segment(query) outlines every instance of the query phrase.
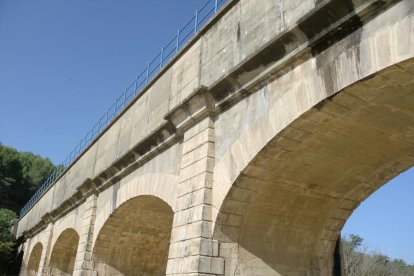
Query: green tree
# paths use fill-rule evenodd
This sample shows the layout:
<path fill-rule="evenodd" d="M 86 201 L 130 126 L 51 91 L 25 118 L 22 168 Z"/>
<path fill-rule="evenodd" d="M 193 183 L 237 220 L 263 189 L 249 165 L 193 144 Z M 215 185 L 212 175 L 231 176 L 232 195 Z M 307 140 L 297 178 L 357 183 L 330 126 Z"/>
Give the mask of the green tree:
<path fill-rule="evenodd" d="M 47 178 L 51 174 L 55 167 L 50 160 L 28 152 L 19 152 L 13 148 L 5 146 L 0 144 L 0 208 L 5 208 L 10 209 L 17 213 L 24 205 Z"/>
<path fill-rule="evenodd" d="M 17 248 L 19 243 L 12 240 L 10 229 L 12 220 L 24 205 L 49 176 L 56 167 L 52 163 L 50 160 L 28 152 L 19 152 L 13 148 L 5 146 L 0 143 L 0 276 L 4 276 L 17 275 L 20 267 L 20 262 L 17 256 Z"/>
<path fill-rule="evenodd" d="M 36 191 L 50 175 L 55 167 L 50 160 L 41 157 L 28 152 L 24 152 L 19 154 L 19 158 L 22 169 L 22 174 L 24 181 L 30 184 L 29 187 L 32 193 Z"/>
<path fill-rule="evenodd" d="M 20 186 L 22 186 L 22 167 L 18 155 L 17 151 L 15 149 L 3 146 L 0 143 L 0 208 L 8 208 L 17 211 L 19 205 L 16 198 L 15 194 L 20 192 L 15 190 Z"/>
<path fill-rule="evenodd" d="M 10 210 L 6 209 L 0 208 L 0 275 L 8 275 L 6 272 L 10 271 L 15 265 L 16 255 L 16 245 L 12 238 L 11 231 L 10 233 L 11 224 L 12 220 L 16 217 L 15 213 Z"/>
<path fill-rule="evenodd" d="M 343 245 L 350 248 L 351 250 L 355 250 L 362 245 L 363 239 L 363 238 L 357 235 L 351 234 L 347 238 L 343 240 Z"/>

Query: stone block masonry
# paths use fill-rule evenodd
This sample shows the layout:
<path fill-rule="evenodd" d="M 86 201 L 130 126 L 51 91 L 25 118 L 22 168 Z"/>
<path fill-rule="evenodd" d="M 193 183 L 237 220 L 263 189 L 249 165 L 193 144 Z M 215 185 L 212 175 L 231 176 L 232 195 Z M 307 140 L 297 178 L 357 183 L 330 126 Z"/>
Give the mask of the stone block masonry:
<path fill-rule="evenodd" d="M 161 72 L 63 176 L 57 181 L 18 223 L 17 235 L 26 239 L 22 247 L 24 254 L 21 275 L 295 275 L 338 275 L 335 248 L 339 232 L 350 215 L 362 201 L 391 179 L 414 165 L 414 2 L 409 0 L 357 1 L 329 0 L 234 0 L 229 2 Z"/>

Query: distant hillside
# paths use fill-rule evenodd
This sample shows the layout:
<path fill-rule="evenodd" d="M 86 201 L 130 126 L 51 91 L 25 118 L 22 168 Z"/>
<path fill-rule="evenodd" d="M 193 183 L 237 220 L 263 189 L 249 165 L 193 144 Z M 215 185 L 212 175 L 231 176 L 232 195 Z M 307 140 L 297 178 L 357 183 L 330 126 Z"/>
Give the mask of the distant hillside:
<path fill-rule="evenodd" d="M 363 238 L 357 235 L 350 234 L 342 239 L 342 248 L 345 276 L 414 276 L 414 265 L 407 264 L 404 260 L 398 259 L 391 259 L 387 256 L 377 252 L 370 252 L 368 248 L 362 244 Z"/>

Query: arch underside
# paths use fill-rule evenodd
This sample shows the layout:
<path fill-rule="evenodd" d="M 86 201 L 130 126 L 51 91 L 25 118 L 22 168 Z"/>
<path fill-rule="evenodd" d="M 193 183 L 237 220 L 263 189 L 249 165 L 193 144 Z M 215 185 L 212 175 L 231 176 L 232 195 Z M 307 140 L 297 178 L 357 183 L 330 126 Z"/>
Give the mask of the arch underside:
<path fill-rule="evenodd" d="M 66 275 L 72 275 L 74 270 L 75 262 L 76 255 L 79 241 L 79 236 L 77 232 L 73 229 L 67 229 L 61 233 L 54 246 L 52 252 L 50 262 L 50 269 L 51 275 L 57 275 L 55 276 Z"/>
<path fill-rule="evenodd" d="M 39 269 L 42 251 L 43 251 L 43 247 L 41 243 L 37 243 L 33 248 L 30 255 L 27 267 L 27 275 L 34 276 L 35 274 L 36 276 Z"/>
<path fill-rule="evenodd" d="M 219 214 L 215 231 L 215 238 L 221 241 L 221 254 L 226 260 L 226 275 L 328 275 L 332 274 L 334 248 L 339 232 L 354 209 L 371 194 L 397 175 L 414 165 L 414 64 L 413 59 L 388 68 L 378 74 L 354 84 L 322 102 L 298 118 L 268 143 L 240 174 L 226 197 Z"/>
<path fill-rule="evenodd" d="M 173 212 L 170 206 L 160 199 L 153 196 L 139 196 L 129 200 L 116 209 L 107 220 L 98 235 L 94 248 L 93 256 L 95 264 L 95 269 L 99 275 L 165 275 L 167 263 L 170 238 L 172 226 Z"/>

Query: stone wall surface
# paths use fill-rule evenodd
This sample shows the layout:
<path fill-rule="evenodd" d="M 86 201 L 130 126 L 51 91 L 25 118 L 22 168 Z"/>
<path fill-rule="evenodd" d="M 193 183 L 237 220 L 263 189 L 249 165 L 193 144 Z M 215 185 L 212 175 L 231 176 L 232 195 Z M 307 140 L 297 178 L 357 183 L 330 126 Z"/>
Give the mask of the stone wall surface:
<path fill-rule="evenodd" d="M 414 2 L 407 0 L 325 0 L 234 0 L 229 2 L 159 75 L 65 173 L 18 223 L 18 235 L 26 237 L 21 275 L 319 275 L 335 275 L 334 251 L 339 232 L 351 213 L 367 197 L 395 176 L 414 165 Z"/>

